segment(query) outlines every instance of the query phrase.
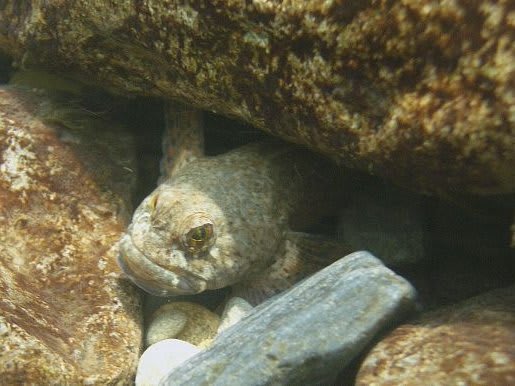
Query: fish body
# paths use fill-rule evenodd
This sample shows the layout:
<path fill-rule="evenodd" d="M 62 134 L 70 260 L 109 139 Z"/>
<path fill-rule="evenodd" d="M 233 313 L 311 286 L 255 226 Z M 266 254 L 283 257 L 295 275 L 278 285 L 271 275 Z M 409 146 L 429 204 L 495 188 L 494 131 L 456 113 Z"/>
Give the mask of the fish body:
<path fill-rule="evenodd" d="M 295 146 L 268 141 L 247 145 L 219 156 L 198 158 L 190 162 L 156 188 L 136 209 L 132 222 L 120 243 L 119 264 L 134 282 L 149 293 L 160 296 L 195 294 L 207 290 L 237 285 L 257 283 L 259 290 L 272 293 L 266 286 L 285 287 L 277 284 L 277 280 L 284 281 L 284 276 L 297 279 L 302 271 L 297 254 L 292 258 L 292 241 L 293 229 L 302 228 L 325 211 L 335 195 L 335 182 L 338 178 L 338 169 L 328 161 Z M 269 275 L 276 284 L 266 282 Z"/>

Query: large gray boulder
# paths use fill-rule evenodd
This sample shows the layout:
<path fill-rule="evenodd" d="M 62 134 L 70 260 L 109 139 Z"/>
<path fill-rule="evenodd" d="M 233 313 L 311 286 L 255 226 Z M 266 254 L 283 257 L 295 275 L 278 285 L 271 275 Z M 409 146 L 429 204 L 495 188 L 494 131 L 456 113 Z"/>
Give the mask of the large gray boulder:
<path fill-rule="evenodd" d="M 295 286 L 290 290 L 258 306 L 246 317 L 237 324 L 222 332 L 211 348 L 193 357 L 164 378 L 160 385 L 176 386 L 181 385 L 314 385 L 327 384 L 335 379 L 337 375 L 352 359 L 356 357 L 378 332 L 404 316 L 413 304 L 415 293 L 411 285 L 388 269 L 376 258 L 366 252 L 357 252 L 343 258 Z"/>

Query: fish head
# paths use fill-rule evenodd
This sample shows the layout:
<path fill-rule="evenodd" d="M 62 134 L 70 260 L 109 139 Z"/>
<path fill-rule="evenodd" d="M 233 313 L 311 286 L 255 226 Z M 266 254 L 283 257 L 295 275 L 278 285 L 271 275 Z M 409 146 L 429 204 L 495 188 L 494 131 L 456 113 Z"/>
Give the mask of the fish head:
<path fill-rule="evenodd" d="M 259 237 L 263 232 L 278 235 L 271 229 L 264 230 L 259 226 L 252 227 L 239 210 L 231 210 L 232 205 L 223 205 L 211 195 L 195 189 L 187 184 L 171 185 L 163 184 L 148 196 L 135 211 L 132 222 L 120 243 L 119 265 L 132 281 L 147 292 L 159 296 L 168 296 L 194 294 L 207 290 L 221 288 L 236 283 L 272 258 L 271 242 L 264 237 Z M 269 221 L 265 227 L 270 228 Z"/>

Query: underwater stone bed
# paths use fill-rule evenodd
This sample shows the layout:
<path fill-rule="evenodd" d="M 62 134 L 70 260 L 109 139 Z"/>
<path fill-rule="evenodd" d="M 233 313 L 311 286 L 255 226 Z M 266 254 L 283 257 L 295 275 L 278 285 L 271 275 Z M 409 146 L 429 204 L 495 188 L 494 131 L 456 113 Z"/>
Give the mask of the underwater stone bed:
<path fill-rule="evenodd" d="M 27 4 L 6 2 L 0 13 L 0 44 L 3 53 L 0 63 L 0 91 L 0 379 L 7 384 L 133 384 L 139 359 L 147 344 L 166 338 L 140 367 L 138 383 L 188 384 L 428 384 L 466 383 L 507 384 L 515 383 L 515 298 L 514 224 L 513 168 L 515 135 L 509 116 L 513 51 L 505 42 L 509 29 L 503 3 L 492 1 L 474 5 L 391 2 L 377 5 L 354 5 L 339 13 L 337 1 L 326 9 L 316 2 L 296 9 L 241 8 L 202 8 L 170 2 L 182 10 L 168 15 L 176 23 L 173 34 L 146 36 L 144 26 L 153 26 L 159 13 L 120 7 L 106 13 L 107 1 L 85 11 L 68 2 L 48 2 L 35 19 L 26 17 L 39 11 Z M 185 297 L 155 298 L 135 287 L 117 266 L 118 242 L 130 223 L 133 210 L 154 189 L 159 178 L 166 97 L 203 107 L 207 156 L 220 156 L 247 143 L 269 138 L 258 128 L 309 147 L 355 168 L 344 169 L 347 180 L 335 210 L 298 231 L 343 242 L 349 254 L 291 289 L 255 307 L 231 295 L 228 288 Z M 191 36 L 199 45 L 199 52 L 183 46 L 183 56 L 155 56 L 156 46 L 144 44 L 149 37 L 169 44 L 178 36 Z M 345 31 L 349 46 L 325 47 L 323 36 Z M 263 87 L 263 68 L 277 56 L 283 67 Z M 218 23 L 200 23 L 200 35 L 193 34 L 187 21 L 198 11 L 197 18 Z M 193 76 L 180 58 L 203 58 Z M 232 67 L 241 53 L 249 62 L 238 72 Z M 21 68 L 39 69 L 51 66 L 53 73 L 17 72 Z M 231 60 L 225 60 L 220 47 L 229 42 Z M 260 51 L 273 42 L 282 42 L 281 50 Z M 200 64 L 217 62 L 210 73 Z M 127 33 L 124 24 L 142 27 Z M 241 124 L 218 113 L 254 124 Z M 206 46 L 206 36 L 216 39 Z"/>

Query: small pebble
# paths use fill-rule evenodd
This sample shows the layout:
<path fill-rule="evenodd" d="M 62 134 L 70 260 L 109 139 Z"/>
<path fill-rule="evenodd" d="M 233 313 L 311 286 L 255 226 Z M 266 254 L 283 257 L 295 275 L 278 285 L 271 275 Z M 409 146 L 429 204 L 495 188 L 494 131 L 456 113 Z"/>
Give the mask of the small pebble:
<path fill-rule="evenodd" d="M 253 309 L 253 306 L 245 300 L 239 297 L 232 297 L 227 303 L 225 307 L 221 318 L 221 322 L 218 330 L 218 334 L 240 321 L 244 317 Z"/>
<path fill-rule="evenodd" d="M 162 312 L 155 314 L 146 331 L 146 341 L 145 339 L 146 347 L 163 340 L 177 337 L 184 328 L 189 318 L 182 312 L 178 310 L 170 310 L 170 312 Z"/>
<path fill-rule="evenodd" d="M 135 386 L 154 386 L 158 384 L 161 379 L 173 369 L 200 351 L 200 349 L 187 342 L 175 339 L 166 339 L 154 344 L 147 349 L 140 358 L 135 381 Z"/>
<path fill-rule="evenodd" d="M 149 323 L 145 339 L 146 346 L 149 346 L 163 339 L 176 338 L 190 343 L 198 347 L 206 348 L 210 345 L 217 333 L 217 330 L 220 324 L 220 317 L 206 308 L 198 304 L 189 302 L 172 302 L 161 306 L 152 316 Z"/>

